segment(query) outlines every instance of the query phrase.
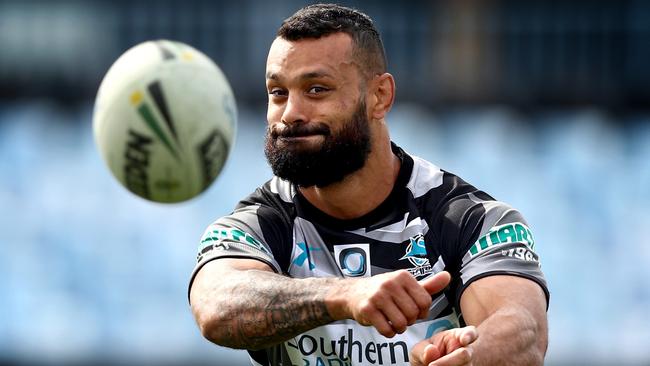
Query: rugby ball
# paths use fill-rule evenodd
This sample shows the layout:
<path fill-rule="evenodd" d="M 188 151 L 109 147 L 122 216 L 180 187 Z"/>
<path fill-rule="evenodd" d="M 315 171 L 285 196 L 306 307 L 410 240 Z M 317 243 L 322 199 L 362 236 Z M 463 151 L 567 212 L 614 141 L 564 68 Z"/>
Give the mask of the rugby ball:
<path fill-rule="evenodd" d="M 234 96 L 226 77 L 215 63 L 206 55 L 186 44 L 167 40 L 160 40 L 141 43 L 126 51 L 110 68 L 102 81 L 97 94 L 93 116 L 93 127 L 95 142 L 103 159 L 116 179 L 131 192 L 148 200 L 167 203 L 184 201 L 196 196 L 210 186 L 222 169 L 233 145 L 237 123 L 237 114 Z"/>

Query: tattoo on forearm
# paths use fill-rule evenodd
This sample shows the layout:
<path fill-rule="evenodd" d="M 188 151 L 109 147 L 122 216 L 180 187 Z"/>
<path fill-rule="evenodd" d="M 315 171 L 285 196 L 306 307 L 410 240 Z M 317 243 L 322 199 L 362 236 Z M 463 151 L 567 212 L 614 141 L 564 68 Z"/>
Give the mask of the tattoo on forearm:
<path fill-rule="evenodd" d="M 226 284 L 220 288 L 219 298 L 222 299 L 218 304 L 229 318 L 221 330 L 223 345 L 235 348 L 258 349 L 279 343 L 305 331 L 328 323 L 333 320 L 329 314 L 325 302 L 325 298 L 329 290 L 328 280 L 320 281 L 320 285 L 311 281 L 292 279 L 265 272 L 250 271 L 243 276 L 237 278 L 235 283 Z"/>

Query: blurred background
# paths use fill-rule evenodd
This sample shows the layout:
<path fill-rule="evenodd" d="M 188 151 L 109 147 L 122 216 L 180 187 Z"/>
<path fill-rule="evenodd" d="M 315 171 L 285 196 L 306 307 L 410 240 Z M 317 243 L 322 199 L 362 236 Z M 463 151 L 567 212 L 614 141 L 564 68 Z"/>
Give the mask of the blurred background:
<path fill-rule="evenodd" d="M 237 201 L 271 176 L 262 152 L 265 117 L 264 67 L 267 50 L 281 21 L 307 2 L 300 1 L 1 1 L 0 9 L 0 365 L 247 365 L 247 354 L 217 347 L 202 339 L 190 313 L 185 291 L 202 231 L 213 219 L 230 212 Z M 650 1 L 485 1 L 449 0 L 445 1 L 342 1 L 369 13 L 383 34 L 391 71 L 397 80 L 397 102 L 388 119 L 393 139 L 406 150 L 427 159 L 522 210 L 533 230 L 551 292 L 548 365 L 650 365 L 650 242 L 644 234 L 650 222 Z M 211 56 L 229 77 L 237 98 L 240 119 L 236 145 L 224 172 L 205 194 L 187 203 L 170 206 L 146 202 L 126 191 L 113 179 L 94 146 L 91 122 L 94 96 L 104 74 L 121 52 L 142 41 L 162 38 L 187 42 Z"/>

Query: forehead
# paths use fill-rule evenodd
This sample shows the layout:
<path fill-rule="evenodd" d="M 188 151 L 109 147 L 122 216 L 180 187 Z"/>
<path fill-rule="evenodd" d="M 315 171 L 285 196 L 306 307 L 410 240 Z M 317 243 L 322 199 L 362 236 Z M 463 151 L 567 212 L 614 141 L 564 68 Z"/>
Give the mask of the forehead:
<path fill-rule="evenodd" d="M 325 72 L 334 76 L 342 73 L 346 73 L 356 66 L 355 61 L 352 56 L 352 39 L 347 33 L 336 33 L 316 39 L 309 38 L 292 41 L 277 37 L 271 46 L 267 60 L 267 78 L 284 77 L 292 77 L 294 73 L 303 74 L 313 72 Z"/>

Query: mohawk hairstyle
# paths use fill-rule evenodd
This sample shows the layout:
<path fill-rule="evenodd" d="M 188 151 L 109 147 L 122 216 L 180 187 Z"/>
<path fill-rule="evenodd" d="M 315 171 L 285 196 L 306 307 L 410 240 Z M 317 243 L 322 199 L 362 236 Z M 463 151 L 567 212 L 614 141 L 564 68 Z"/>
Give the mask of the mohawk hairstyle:
<path fill-rule="evenodd" d="M 299 10 L 289 18 L 285 19 L 277 32 L 277 36 L 289 41 L 295 41 L 307 38 L 317 39 L 335 33 L 342 32 L 350 35 L 353 41 L 353 55 L 359 60 L 359 66 L 363 67 L 360 71 L 368 77 L 377 74 L 385 73 L 387 63 L 384 48 L 379 34 L 370 17 L 358 10 L 334 4 L 312 4 Z"/>

